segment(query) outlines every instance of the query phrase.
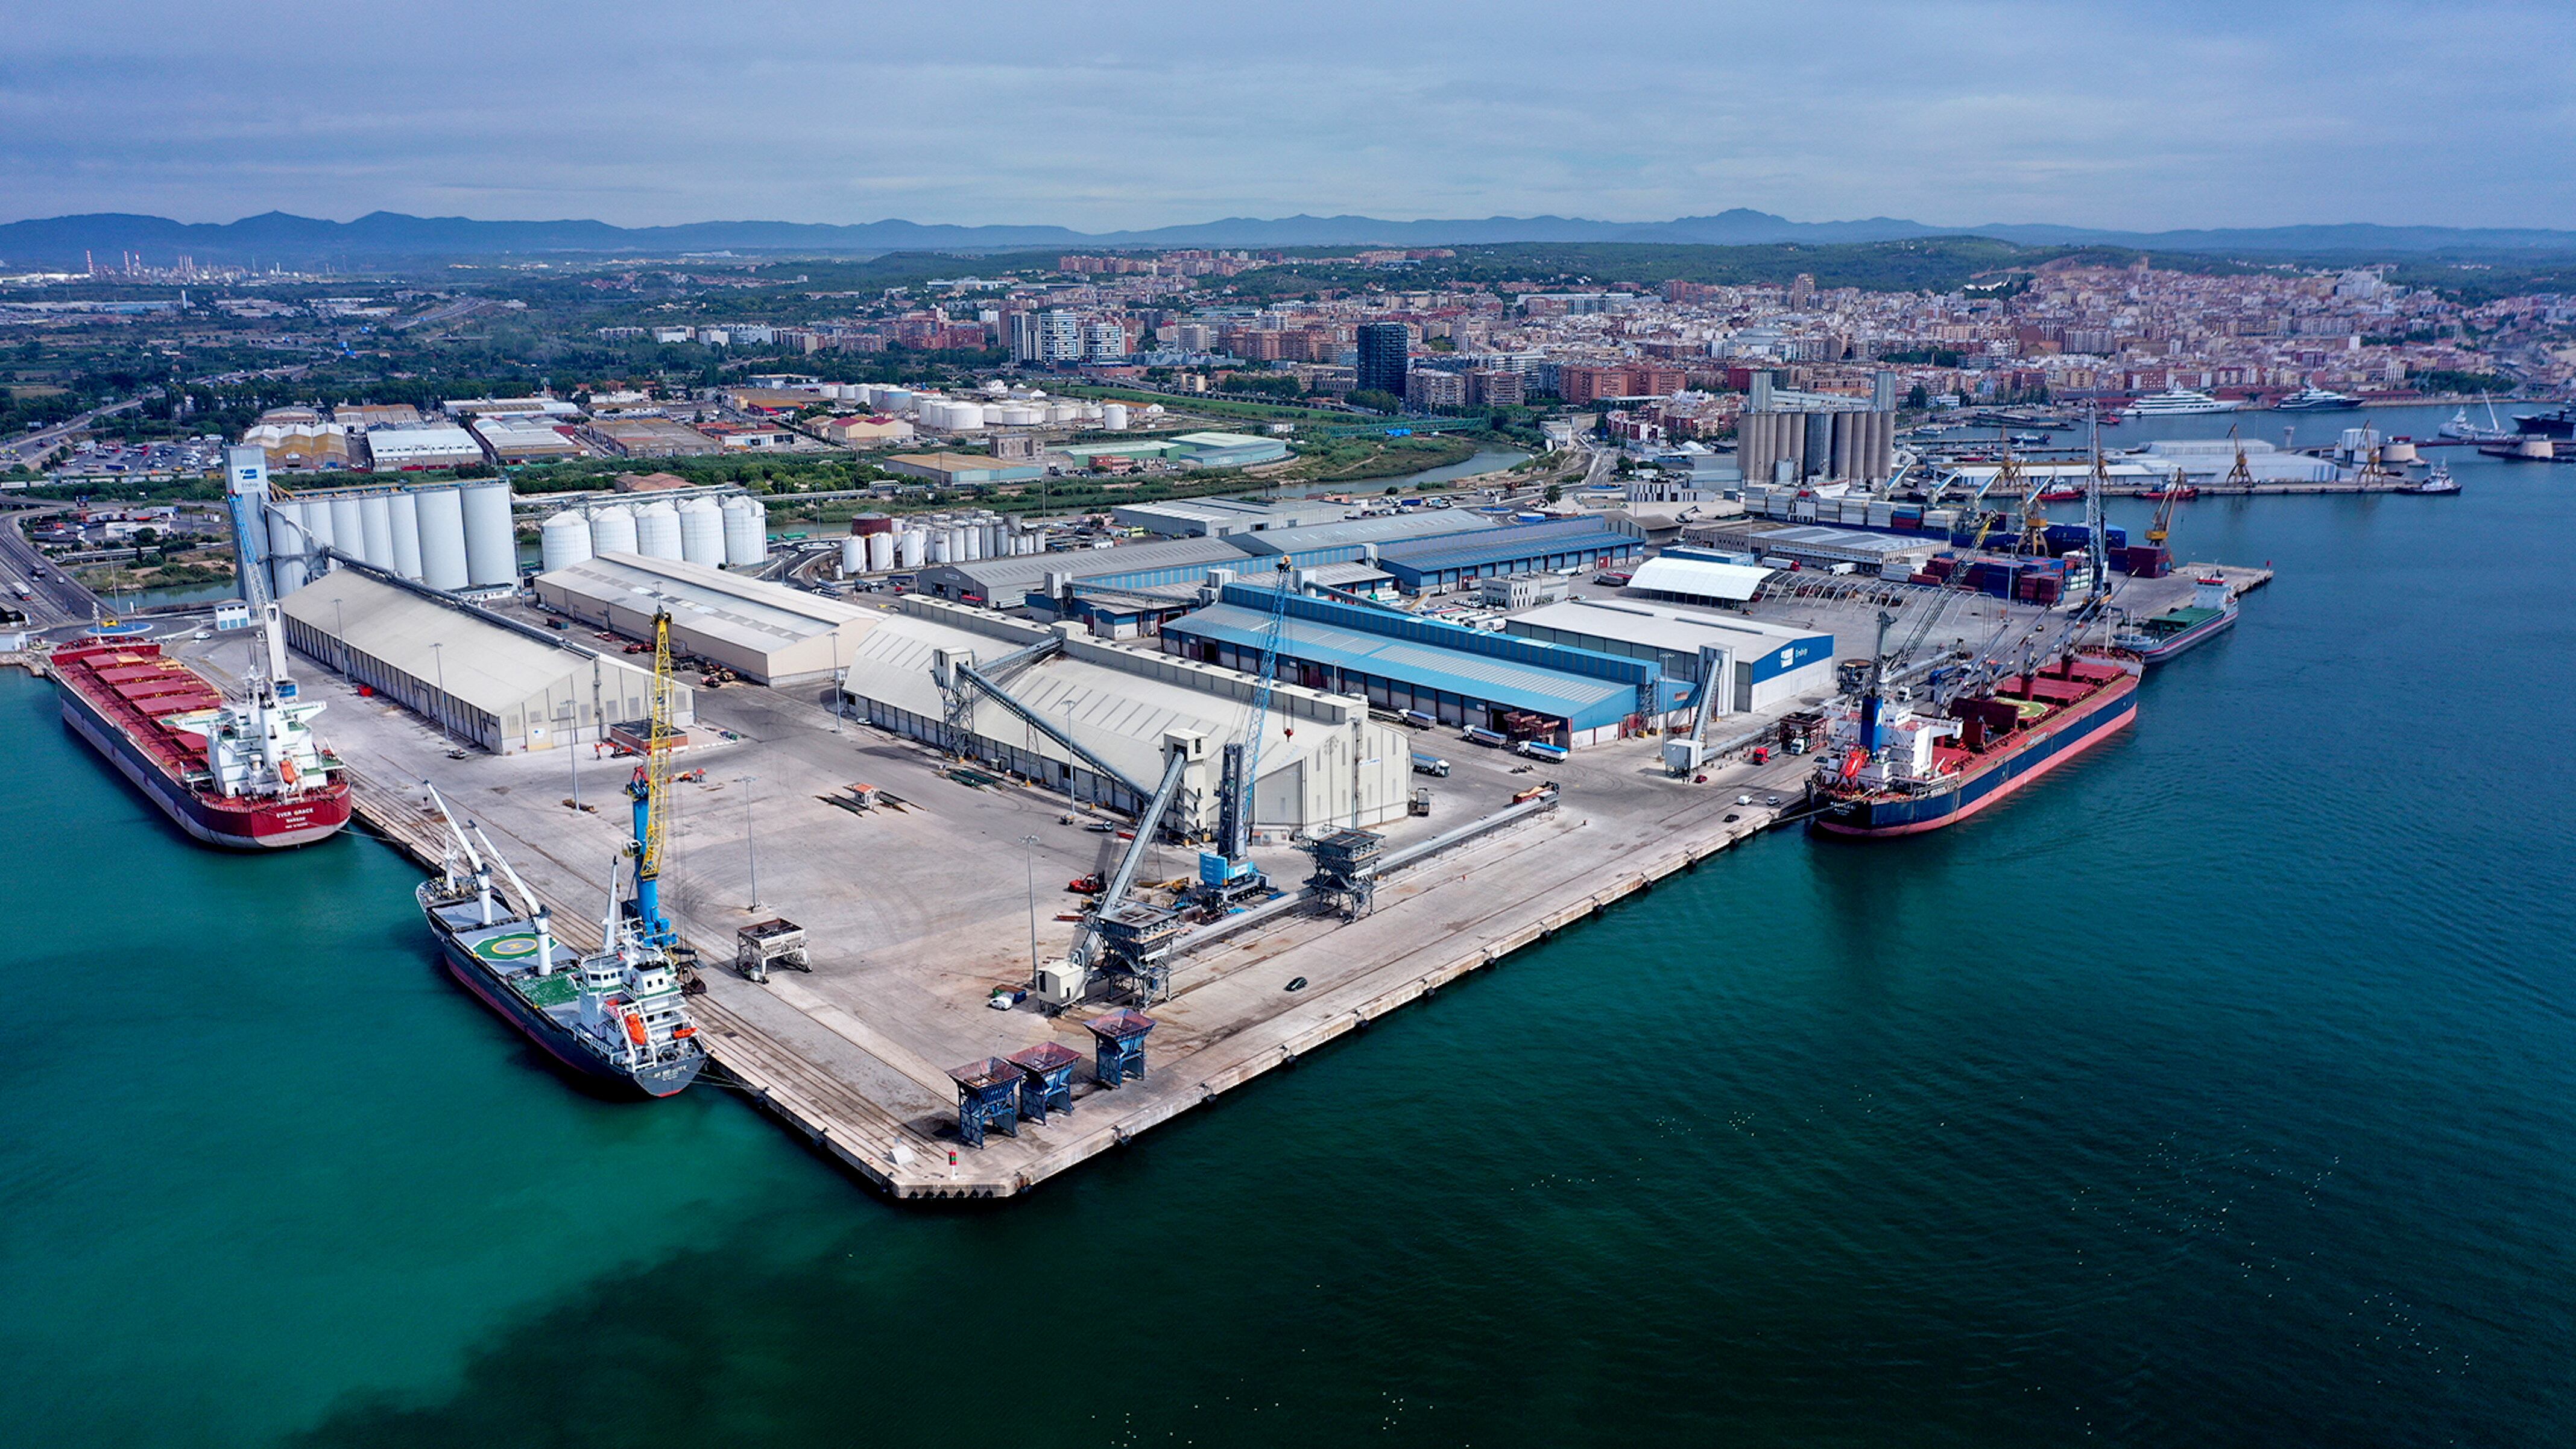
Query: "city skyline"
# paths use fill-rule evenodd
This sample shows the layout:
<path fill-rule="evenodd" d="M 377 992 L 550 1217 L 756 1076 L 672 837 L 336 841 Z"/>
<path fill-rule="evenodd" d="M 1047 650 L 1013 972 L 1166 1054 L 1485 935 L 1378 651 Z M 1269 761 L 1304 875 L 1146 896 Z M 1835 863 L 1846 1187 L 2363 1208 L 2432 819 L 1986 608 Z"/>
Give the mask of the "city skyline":
<path fill-rule="evenodd" d="M 1329 4 L 1246 18 L 1149 3 L 1106 15 L 1004 6 L 956 20 L 888 9 L 628 7 L 609 18 L 486 6 L 213 9 L 141 2 L 19 17 L 15 55 L 0 63 L 1 171 L 10 220 L 116 210 L 215 223 L 272 210 L 348 219 L 378 210 L 494 218 L 592 217 L 630 227 L 740 216 L 834 223 L 1047 224 L 1095 233 L 1289 213 L 1409 218 L 1550 215 L 1639 222 L 1747 207 L 1805 221 L 1902 215 L 1945 230 L 2030 222 L 2127 231 L 2340 223 L 2576 227 L 2576 178 L 2557 162 L 2576 132 L 2564 107 L 2576 17 L 2527 5 L 2169 7 L 2151 14 L 2070 13 L 2060 6 L 1626 7 L 1574 17 L 1554 8 L 1504 4 L 1465 18 Z M 316 64 L 284 66 L 278 46 L 312 45 Z M 2463 168 L 2512 185 L 2462 187 Z"/>

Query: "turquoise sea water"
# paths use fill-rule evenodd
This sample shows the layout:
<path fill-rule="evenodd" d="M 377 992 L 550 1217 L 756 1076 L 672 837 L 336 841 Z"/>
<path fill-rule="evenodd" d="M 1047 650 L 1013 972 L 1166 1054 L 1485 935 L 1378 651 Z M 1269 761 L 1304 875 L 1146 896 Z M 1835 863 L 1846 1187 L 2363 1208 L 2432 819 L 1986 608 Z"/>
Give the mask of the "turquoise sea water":
<path fill-rule="evenodd" d="M 23 926 L 0 1083 L 0 1422 L 23 1444 L 1147 1443 L 2342 1444 L 2532 1444 L 2576 1441 L 2576 965 L 2570 903 L 2576 470 L 2456 459 L 2459 499 L 2319 498 L 2185 504 L 2176 555 L 2278 566 L 2234 633 L 2152 676 L 2136 730 L 1967 825 L 1915 841 L 1847 844 L 1774 834 L 1016 1202 L 933 1212 L 882 1203 L 720 1090 L 632 1107 L 579 1097 L 436 970 L 410 909 L 411 868 L 362 838 L 259 861 L 194 849 L 59 727 L 47 685 L 0 677 L 19 786 L 0 801 L 6 906 Z"/>

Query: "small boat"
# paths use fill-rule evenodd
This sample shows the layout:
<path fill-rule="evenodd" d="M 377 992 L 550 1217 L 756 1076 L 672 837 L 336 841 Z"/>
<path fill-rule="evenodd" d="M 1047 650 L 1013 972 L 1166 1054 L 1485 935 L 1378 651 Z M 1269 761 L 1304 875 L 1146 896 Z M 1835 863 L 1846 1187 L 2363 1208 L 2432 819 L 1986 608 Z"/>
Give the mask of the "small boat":
<path fill-rule="evenodd" d="M 2423 479 L 2404 485 L 2399 491 L 2411 494 L 2437 496 L 2455 495 L 2461 492 L 2461 486 L 2452 476 L 2444 465 L 2436 463 Z"/>
<path fill-rule="evenodd" d="M 2240 608 L 2226 579 L 2214 574 L 2196 578 L 2192 602 L 2140 621 L 2137 628 L 2120 632 L 2114 641 L 2117 648 L 2137 656 L 2143 664 L 2161 663 L 2225 631 L 2236 622 Z"/>

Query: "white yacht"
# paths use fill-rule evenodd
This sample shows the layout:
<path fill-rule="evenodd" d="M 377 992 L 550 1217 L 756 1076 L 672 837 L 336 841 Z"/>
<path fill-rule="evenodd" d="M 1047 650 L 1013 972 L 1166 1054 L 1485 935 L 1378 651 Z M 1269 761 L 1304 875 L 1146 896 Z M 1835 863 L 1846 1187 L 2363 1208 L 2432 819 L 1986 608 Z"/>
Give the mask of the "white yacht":
<path fill-rule="evenodd" d="M 2237 410 L 2237 404 L 2217 399 L 2204 393 L 2180 389 L 2170 389 L 2164 392 L 2137 398 L 2128 405 L 2126 412 L 2130 417 L 2202 414 Z"/>

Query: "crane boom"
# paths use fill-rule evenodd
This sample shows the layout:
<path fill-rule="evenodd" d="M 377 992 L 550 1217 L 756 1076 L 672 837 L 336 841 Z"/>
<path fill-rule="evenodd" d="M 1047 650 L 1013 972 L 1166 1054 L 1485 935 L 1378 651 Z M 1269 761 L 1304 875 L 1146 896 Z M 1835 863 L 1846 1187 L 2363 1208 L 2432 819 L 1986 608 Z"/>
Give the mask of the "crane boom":
<path fill-rule="evenodd" d="M 667 821 L 671 768 L 673 696 L 669 638 L 671 618 L 667 610 L 659 610 L 654 616 L 654 661 L 644 762 L 638 765 L 627 787 L 633 806 L 633 843 L 636 890 L 633 905 L 642 936 L 651 946 L 668 947 L 674 939 L 673 927 L 659 910 L 658 883 L 667 841 Z"/>
<path fill-rule="evenodd" d="M 1269 616 L 1263 629 L 1262 648 L 1253 702 L 1247 726 L 1249 738 L 1237 817 L 1242 835 L 1249 840 L 1254 822 L 1253 804 L 1257 788 L 1258 768 L 1270 701 L 1275 681 L 1288 601 L 1296 577 L 1292 561 L 1285 555 L 1280 555 Z"/>

